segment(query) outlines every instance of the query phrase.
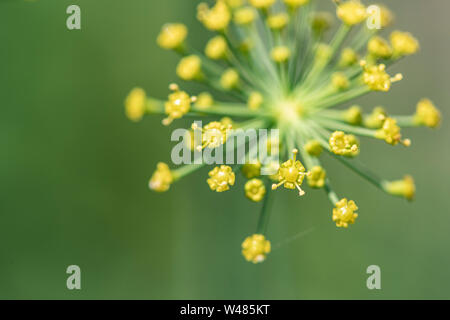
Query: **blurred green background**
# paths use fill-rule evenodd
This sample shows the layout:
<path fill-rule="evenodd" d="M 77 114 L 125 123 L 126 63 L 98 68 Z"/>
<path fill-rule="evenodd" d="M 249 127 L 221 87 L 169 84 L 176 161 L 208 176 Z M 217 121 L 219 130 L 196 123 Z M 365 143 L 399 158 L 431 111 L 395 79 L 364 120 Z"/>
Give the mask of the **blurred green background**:
<path fill-rule="evenodd" d="M 405 132 L 414 142 L 412 148 L 391 147 L 379 142 L 364 141 L 361 159 L 376 171 L 392 180 L 408 172 L 416 177 L 418 198 L 413 204 L 383 194 L 338 163 L 327 161 L 328 172 L 338 193 L 358 201 L 360 217 L 349 230 L 338 230 L 331 221 L 331 205 L 322 191 L 312 191 L 300 201 L 295 192 L 278 192 L 275 200 L 268 236 L 275 248 L 265 263 L 256 266 L 245 262 L 239 250 L 244 238 L 255 231 L 260 205 L 249 203 L 242 195 L 242 182 L 230 192 L 221 195 L 210 192 L 205 181 L 207 169 L 179 182 L 165 195 L 148 191 L 147 182 L 157 162 L 170 160 L 170 128 L 161 127 L 161 117 L 148 117 L 138 124 L 131 123 L 124 117 L 123 100 L 132 87 L 140 85 L 157 98 L 166 98 L 168 82 L 177 80 L 174 73 L 177 56 L 157 48 L 155 40 L 162 24 L 179 20 L 190 26 L 190 42 L 200 48 L 209 36 L 194 18 L 197 1 L 175 0 L 78 0 L 39 0 L 34 2 L 2 0 L 0 4 L 0 149 L 0 298 L 63 299 L 226 299 L 450 299 L 450 214 L 449 210 L 450 170 L 449 128 L 446 124 L 449 100 L 450 2 L 439 0 L 384 1 L 397 13 L 396 28 L 413 32 L 421 40 L 422 52 L 398 64 L 394 70 L 404 72 L 405 79 L 388 94 L 373 94 L 359 101 L 368 110 L 379 103 L 387 106 L 392 113 L 412 113 L 418 100 L 424 96 L 432 98 L 442 111 L 445 124 L 437 131 L 418 129 Z M 69 31 L 66 27 L 66 8 L 75 2 L 82 9 L 82 31 Z M 82 272 L 82 291 L 69 291 L 66 287 L 66 267 L 72 264 L 80 265 Z M 366 268 L 374 263 L 382 269 L 382 290 L 369 291 L 366 287 Z M 187 85 L 195 93 L 199 88 Z"/>

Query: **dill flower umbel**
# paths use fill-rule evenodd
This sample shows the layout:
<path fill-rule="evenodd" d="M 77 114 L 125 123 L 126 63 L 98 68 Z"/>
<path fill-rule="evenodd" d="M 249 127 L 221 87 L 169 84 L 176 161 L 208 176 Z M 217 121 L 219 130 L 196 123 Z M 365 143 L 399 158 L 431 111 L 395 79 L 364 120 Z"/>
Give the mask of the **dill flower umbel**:
<path fill-rule="evenodd" d="M 318 0 L 213 0 L 210 4 L 202 3 L 197 7 L 197 18 L 212 34 L 200 50 L 191 49 L 187 43 L 188 29 L 178 22 L 164 25 L 156 41 L 161 48 L 172 51 L 181 56 L 175 72 L 181 80 L 196 82 L 207 89 L 194 96 L 172 83 L 167 99 L 158 99 L 148 96 L 143 89 L 133 89 L 125 101 L 126 116 L 135 122 L 149 114 L 162 114 L 164 125 L 176 124 L 179 118 L 196 116 L 196 120 L 209 119 L 203 128 L 195 122 L 187 133 L 187 144 L 192 152 L 219 150 L 230 142 L 228 131 L 231 127 L 241 129 L 279 129 L 279 139 L 267 142 L 271 154 L 281 157 L 263 165 L 262 160 L 252 161 L 250 150 L 246 150 L 244 163 L 231 166 L 219 163 L 209 171 L 204 188 L 219 193 L 225 192 L 235 185 L 252 202 L 262 202 L 256 233 L 246 238 L 242 245 L 242 253 L 246 260 L 255 263 L 264 261 L 271 249 L 270 242 L 266 239 L 270 212 L 269 199 L 282 190 L 296 190 L 301 197 L 307 193 L 303 188 L 322 189 L 331 203 L 330 212 L 322 217 L 343 230 L 356 222 L 358 208 L 355 201 L 340 197 L 333 188 L 327 171 L 322 164 L 322 158 L 326 155 L 337 160 L 385 193 L 413 200 L 416 190 L 413 178 L 408 176 L 400 180 L 383 180 L 355 159 L 367 146 L 360 142 L 359 136 L 386 143 L 385 148 L 410 146 L 411 140 L 403 138 L 403 128 L 422 127 L 438 128 L 442 115 L 430 99 L 420 99 L 411 115 L 397 115 L 389 113 L 389 108 L 355 105 L 354 100 L 372 92 L 387 94 L 403 79 L 403 74 L 393 74 L 389 69 L 400 59 L 419 52 L 419 41 L 410 32 L 392 31 L 387 39 L 381 37 L 380 30 L 368 27 L 376 18 L 383 31 L 392 24 L 394 15 L 387 7 L 379 6 L 378 17 L 372 14 L 364 0 L 333 0 L 336 6 L 333 18 L 332 14 L 316 11 Z M 174 168 L 161 162 L 151 177 L 148 187 L 157 192 L 167 192 L 177 181 L 202 168 L 207 164 L 187 164 Z M 333 19 L 339 23 L 329 38 Z M 200 134 L 200 142 L 193 139 L 194 134 Z M 362 208 L 360 219 L 364 219 L 365 213 Z M 302 186 L 305 178 L 308 186 Z"/>

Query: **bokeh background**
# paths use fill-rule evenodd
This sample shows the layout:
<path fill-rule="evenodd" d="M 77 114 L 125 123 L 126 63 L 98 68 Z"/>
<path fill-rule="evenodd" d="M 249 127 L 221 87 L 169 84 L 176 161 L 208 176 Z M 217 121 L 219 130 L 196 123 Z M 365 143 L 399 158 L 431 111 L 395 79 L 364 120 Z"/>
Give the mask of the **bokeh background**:
<path fill-rule="evenodd" d="M 331 205 L 322 191 L 312 191 L 300 201 L 294 192 L 278 192 L 275 200 L 268 236 L 275 248 L 265 263 L 258 265 L 246 263 L 240 253 L 240 244 L 244 238 L 255 231 L 260 205 L 247 202 L 242 195 L 242 184 L 225 194 L 211 193 L 205 181 L 206 169 L 178 183 L 167 194 L 154 194 L 146 188 L 157 161 L 170 161 L 170 129 L 160 126 L 161 117 L 148 117 L 138 124 L 128 122 L 123 113 L 123 100 L 130 89 L 139 84 L 155 97 L 164 98 L 168 93 L 167 84 L 175 80 L 176 55 L 159 49 L 154 41 L 163 23 L 181 21 L 190 26 L 190 42 L 200 48 L 210 36 L 194 18 L 197 1 L 175 0 L 41 0 L 35 1 L 1 0 L 0 7 L 0 299 L 67 299 L 439 299 L 450 298 L 450 196 L 449 112 L 450 2 L 441 0 L 384 1 L 397 13 L 397 28 L 413 32 L 421 41 L 421 52 L 394 67 L 406 76 L 389 94 L 373 94 L 359 101 L 368 110 L 380 103 L 395 113 L 412 113 L 418 100 L 424 96 L 432 98 L 442 111 L 445 121 L 439 130 L 416 129 L 405 131 L 414 142 L 412 148 L 392 147 L 378 142 L 364 141 L 361 159 L 376 171 L 391 179 L 399 178 L 408 173 L 416 176 L 418 198 L 413 204 L 383 194 L 338 163 L 325 161 L 334 185 L 340 194 L 358 201 L 360 218 L 349 230 L 338 230 L 331 221 Z M 82 272 L 82 291 L 69 291 L 66 287 L 66 267 L 72 264 L 80 265 Z M 66 7 L 75 3 L 82 9 L 82 31 L 66 30 Z M 369 291 L 366 287 L 366 268 L 374 263 L 382 269 L 382 290 Z M 185 85 L 195 93 L 199 87 Z M 321 2 L 331 8 L 328 1 Z"/>

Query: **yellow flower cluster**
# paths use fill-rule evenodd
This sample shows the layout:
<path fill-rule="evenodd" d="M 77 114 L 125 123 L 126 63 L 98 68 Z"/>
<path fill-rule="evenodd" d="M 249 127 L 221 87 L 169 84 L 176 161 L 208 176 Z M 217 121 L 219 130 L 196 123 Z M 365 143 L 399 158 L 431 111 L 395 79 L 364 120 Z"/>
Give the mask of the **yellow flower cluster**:
<path fill-rule="evenodd" d="M 242 245 L 242 253 L 246 260 L 250 262 L 256 263 L 260 263 L 264 261 L 271 250 L 271 243 L 266 239 L 264 235 L 259 234 L 255 234 L 246 238 Z"/>
<path fill-rule="evenodd" d="M 358 208 L 353 200 L 348 201 L 345 197 L 338 202 L 333 210 L 332 220 L 335 222 L 337 227 L 341 227 L 348 228 L 349 224 L 353 224 L 358 216 L 357 212 Z"/>
<path fill-rule="evenodd" d="M 218 162 L 209 172 L 206 181 L 211 190 L 220 193 L 228 191 L 240 177 L 245 179 L 241 192 L 251 202 L 263 202 L 255 234 L 246 238 L 242 245 L 242 253 L 247 261 L 255 263 L 264 261 L 271 250 L 270 242 L 266 238 L 270 198 L 276 194 L 273 190 L 280 188 L 299 191 L 300 196 L 306 195 L 302 185 L 306 178 L 308 188 L 324 190 L 333 206 L 332 219 L 338 227 L 346 228 L 358 218 L 356 202 L 341 197 L 333 190 L 329 173 L 321 163 L 322 152 L 330 154 L 369 182 L 388 194 L 413 200 L 416 190 L 413 178 L 409 176 L 397 181 L 387 181 L 350 158 L 360 154 L 359 136 L 382 140 L 391 145 L 411 145 L 411 140 L 402 138 L 402 129 L 421 126 L 436 128 L 442 121 L 440 112 L 430 99 L 419 100 L 414 115 L 390 115 L 385 107 L 377 106 L 368 114 L 363 113 L 364 104 L 355 105 L 353 100 L 374 91 L 389 92 L 402 77 L 401 73 L 391 76 L 387 69 L 401 58 L 417 53 L 420 48 L 419 42 L 411 33 L 393 30 L 387 40 L 378 31 L 369 27 L 376 15 L 380 14 L 382 28 L 388 27 L 394 20 L 394 14 L 383 5 L 366 7 L 360 0 L 335 0 L 336 14 L 316 11 L 312 0 L 214 0 L 211 5 L 200 3 L 197 8 L 197 18 L 212 34 L 202 51 L 196 51 L 187 44 L 188 28 L 182 23 L 164 24 L 157 38 L 157 45 L 180 55 L 176 73 L 181 80 L 196 82 L 208 87 L 196 97 L 172 84 L 167 99 L 161 100 L 148 96 L 142 88 L 134 88 L 125 99 L 125 114 L 132 121 L 137 122 L 150 113 L 164 115 L 163 125 L 168 125 L 184 116 L 197 117 L 183 136 L 189 153 L 217 152 L 230 146 L 230 129 L 279 130 L 279 136 L 271 137 L 267 140 L 267 155 L 261 155 L 254 162 L 252 152 L 264 148 L 252 146 L 245 151 L 245 164 L 231 167 Z M 159 162 L 149 182 L 149 188 L 160 193 L 169 190 L 172 184 L 207 164 L 186 164 L 172 170 L 167 164 Z M 331 31 L 335 14 L 340 25 L 331 37 L 327 33 Z M 201 129 L 197 124 L 200 119 L 209 119 Z M 210 94 L 217 91 L 215 98 Z M 272 191 L 267 188 L 272 183 Z"/>
<path fill-rule="evenodd" d="M 359 155 L 359 143 L 357 139 L 354 135 L 348 135 L 341 131 L 336 131 L 330 136 L 329 143 L 331 150 L 334 154 L 349 157 L 353 157 Z"/>

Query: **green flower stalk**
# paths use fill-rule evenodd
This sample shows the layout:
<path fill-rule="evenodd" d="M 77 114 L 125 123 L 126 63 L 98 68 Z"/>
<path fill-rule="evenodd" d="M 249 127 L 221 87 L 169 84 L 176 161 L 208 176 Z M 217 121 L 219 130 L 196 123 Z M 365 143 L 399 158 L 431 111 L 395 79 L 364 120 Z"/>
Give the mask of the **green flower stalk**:
<path fill-rule="evenodd" d="M 280 189 L 296 190 L 300 196 L 307 194 L 302 185 L 306 180 L 310 188 L 323 189 L 332 203 L 330 218 L 338 227 L 346 228 L 356 222 L 358 207 L 354 201 L 339 197 L 332 188 L 326 171 L 319 161 L 324 150 L 384 192 L 411 200 L 416 192 L 412 177 L 390 182 L 380 178 L 354 159 L 361 153 L 361 147 L 358 136 L 381 140 L 392 146 L 400 145 L 409 146 L 412 141 L 403 138 L 401 128 L 424 126 L 436 128 L 441 122 L 440 113 L 429 99 L 421 99 L 414 114 L 409 116 L 391 115 L 382 107 L 378 107 L 370 114 L 365 114 L 362 107 L 353 105 L 352 100 L 375 91 L 387 93 L 404 77 L 400 74 L 392 75 L 387 70 L 397 61 L 418 51 L 419 43 L 410 33 L 393 31 L 388 41 L 379 35 L 379 31 L 389 26 L 393 19 L 392 13 L 384 6 L 370 13 L 362 2 L 356 0 L 336 1 L 336 15 L 340 22 L 331 41 L 327 44 L 324 37 L 332 22 L 331 14 L 316 11 L 317 0 L 216 0 L 212 7 L 202 2 L 198 7 L 197 18 L 213 34 L 202 52 L 192 49 L 186 42 L 189 28 L 179 23 L 165 25 L 157 39 L 158 45 L 181 56 L 175 73 L 184 81 L 194 81 L 206 87 L 205 91 L 193 96 L 171 83 L 169 98 L 164 100 L 146 96 L 145 91 L 139 88 L 132 90 L 126 100 L 126 114 L 132 121 L 139 121 L 146 115 L 164 114 L 163 125 L 169 125 L 183 117 L 218 117 L 202 129 L 194 124 L 191 131 L 200 130 L 201 146 L 190 140 L 191 150 L 214 149 L 227 143 L 227 130 L 231 128 L 254 129 L 280 129 L 279 154 L 285 161 L 271 164 L 278 172 L 271 176 L 261 176 L 261 163 L 231 167 L 224 165 L 212 168 L 205 180 L 214 192 L 225 192 L 239 183 L 240 176 L 236 174 L 240 168 L 247 181 L 242 184 L 242 193 L 253 202 L 264 202 L 256 233 L 245 240 L 242 246 L 242 252 L 246 260 L 255 263 L 265 261 L 271 247 L 266 235 L 270 212 L 267 199 Z M 164 193 L 177 181 L 201 168 L 204 164 L 185 165 L 173 170 L 167 164 L 159 163 L 149 183 L 150 189 Z M 217 101 L 213 94 L 219 92 L 229 97 L 226 101 Z M 379 29 L 369 29 L 368 19 L 379 22 Z"/>

